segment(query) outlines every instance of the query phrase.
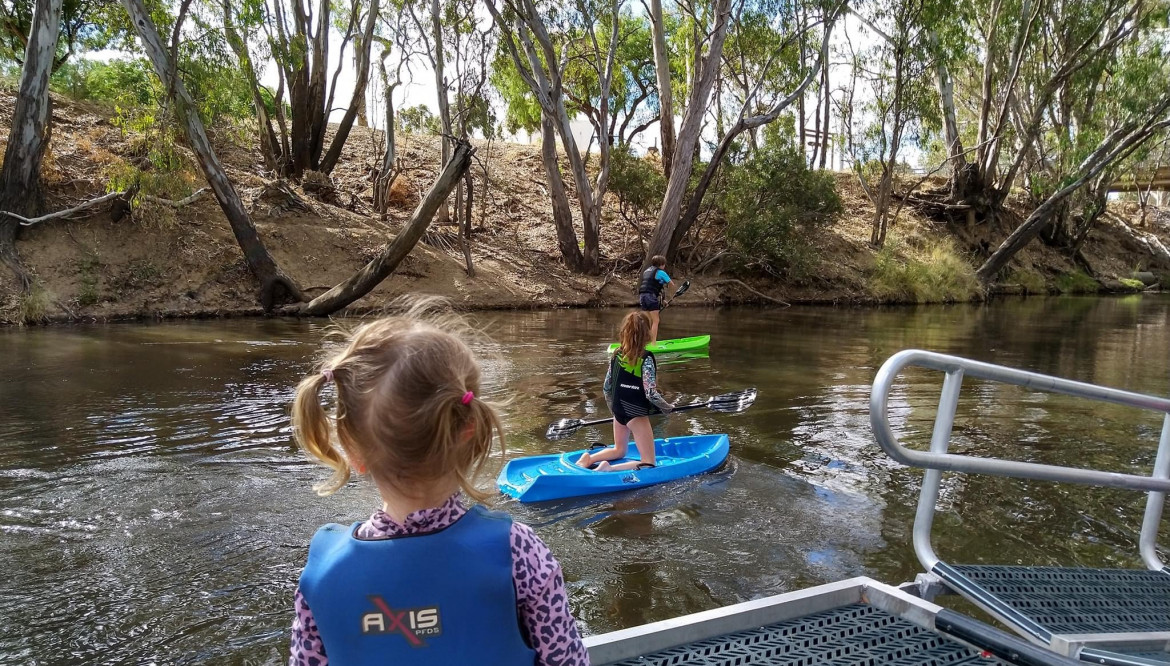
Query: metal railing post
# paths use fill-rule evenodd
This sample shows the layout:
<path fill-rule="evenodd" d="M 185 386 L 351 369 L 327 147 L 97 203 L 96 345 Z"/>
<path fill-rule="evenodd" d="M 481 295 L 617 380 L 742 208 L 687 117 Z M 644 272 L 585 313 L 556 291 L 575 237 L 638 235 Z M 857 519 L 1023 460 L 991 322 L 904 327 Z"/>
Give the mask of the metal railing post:
<path fill-rule="evenodd" d="M 1157 553 L 1157 544 L 1166 492 L 1149 492 L 1139 542 L 1139 551 L 1147 567 L 1153 570 L 1163 570 L 1166 566 Z M 1152 474 L 1152 478 L 1170 479 L 1170 413 L 1164 417 L 1164 423 Z"/>
<path fill-rule="evenodd" d="M 935 469 L 927 469 L 924 475 L 913 531 L 913 544 L 916 555 L 926 571 L 930 572 L 939 559 L 931 545 L 931 530 L 941 483 L 942 471 Z M 946 372 L 941 393 L 929 450 L 933 453 L 947 453 L 964 374 L 960 367 Z"/>

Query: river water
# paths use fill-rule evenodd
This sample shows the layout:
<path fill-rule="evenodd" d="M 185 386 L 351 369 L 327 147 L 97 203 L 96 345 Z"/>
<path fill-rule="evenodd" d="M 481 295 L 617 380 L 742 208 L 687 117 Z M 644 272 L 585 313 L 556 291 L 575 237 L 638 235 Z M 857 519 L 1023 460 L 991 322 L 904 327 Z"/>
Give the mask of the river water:
<path fill-rule="evenodd" d="M 249 320 L 1 331 L 0 341 L 0 628 L 0 663 L 277 663 L 286 657 L 293 591 L 313 530 L 324 522 L 364 519 L 377 504 L 373 489 L 358 482 L 329 498 L 318 498 L 309 487 L 324 476 L 291 446 L 287 410 L 293 388 L 318 351 L 325 328 L 321 322 Z M 588 634 L 607 631 L 861 574 L 898 584 L 919 572 L 909 540 L 920 474 L 891 462 L 873 442 L 868 423 L 868 390 L 878 365 L 901 348 L 923 348 L 1141 392 L 1170 393 L 1170 298 L 1139 296 L 1116 299 L 1071 298 L 895 309 L 680 309 L 666 311 L 662 337 L 713 334 L 709 357 L 662 365 L 660 383 L 668 396 L 712 394 L 756 385 L 760 400 L 741 416 L 689 411 L 659 426 L 664 433 L 727 432 L 732 442 L 729 462 L 713 474 L 629 493 L 533 506 L 502 499 L 497 506 L 533 526 L 562 562 L 580 627 Z M 965 563 L 1140 566 L 1136 545 L 1145 496 L 1000 479 L 946 476 L 934 541 L 944 559 Z M 623 311 L 484 313 L 475 317 L 496 342 L 487 371 L 490 396 L 507 399 L 508 456 L 559 451 L 604 436 L 598 429 L 556 444 L 541 437 L 549 420 L 598 411 L 605 350 Z M 1156 417 L 1136 411 L 967 381 L 955 428 L 954 450 L 1043 462 L 1149 472 L 1160 426 Z M 925 447 L 942 380 L 939 374 L 912 371 L 899 383 L 892 400 L 895 428 L 912 446 Z"/>

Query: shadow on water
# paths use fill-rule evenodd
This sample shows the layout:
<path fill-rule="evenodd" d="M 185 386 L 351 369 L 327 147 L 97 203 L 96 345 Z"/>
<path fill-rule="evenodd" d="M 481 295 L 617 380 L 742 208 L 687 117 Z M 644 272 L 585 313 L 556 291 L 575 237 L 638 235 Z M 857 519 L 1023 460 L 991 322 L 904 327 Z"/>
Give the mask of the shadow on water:
<path fill-rule="evenodd" d="M 0 331 L 0 483 L 0 556 L 8 573 L 0 583 L 0 663 L 279 663 L 285 653 L 293 590 L 312 533 L 321 522 L 361 520 L 377 503 L 373 490 L 360 482 L 331 498 L 317 498 L 309 486 L 324 475 L 292 447 L 286 410 L 295 384 L 316 358 L 324 328 L 318 323 L 264 320 Z M 851 310 L 672 309 L 664 319 L 662 337 L 712 334 L 706 354 L 661 357 L 660 386 L 680 402 L 755 385 L 761 393 L 753 409 L 737 416 L 696 410 L 656 422 L 659 436 L 727 432 L 733 446 L 727 464 L 711 474 L 633 492 L 532 505 L 501 499 L 497 505 L 533 527 L 560 558 L 583 630 L 597 633 L 863 573 L 897 584 L 917 573 L 909 536 L 921 473 L 894 465 L 872 442 L 868 422 L 869 385 L 879 364 L 901 348 L 924 348 L 1142 392 L 1167 394 L 1170 298 L 1048 299 L 965 306 Z M 934 535 L 940 552 L 956 561 L 1134 566 L 1143 496 L 990 478 L 946 476 Z M 589 428 L 560 443 L 542 439 L 547 423 L 560 417 L 608 417 L 601 395 L 606 350 L 624 311 L 581 310 L 478 314 L 479 325 L 495 340 L 486 369 L 487 396 L 506 399 L 507 457 L 561 451 L 612 438 L 609 427 Z M 1148 471 L 1161 424 L 1132 410 L 972 382 L 966 384 L 954 432 L 955 450 L 1050 463 Z M 890 396 L 894 428 L 911 446 L 926 447 L 941 382 L 940 375 L 909 371 Z"/>

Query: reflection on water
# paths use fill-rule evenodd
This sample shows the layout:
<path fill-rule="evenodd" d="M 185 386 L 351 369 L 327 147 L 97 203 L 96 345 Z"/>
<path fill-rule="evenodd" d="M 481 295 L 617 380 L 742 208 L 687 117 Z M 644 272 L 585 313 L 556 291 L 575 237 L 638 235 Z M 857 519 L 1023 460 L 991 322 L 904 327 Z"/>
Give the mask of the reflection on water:
<path fill-rule="evenodd" d="M 291 447 L 286 409 L 295 383 L 312 362 L 324 330 L 318 323 L 264 320 L 0 331 L 0 555 L 6 574 L 0 580 L 0 663 L 276 663 L 284 652 L 293 589 L 313 530 L 322 522 L 361 519 L 376 504 L 373 490 L 357 483 L 333 498 L 316 498 L 309 486 L 322 475 Z M 663 360 L 660 382 L 667 395 L 687 400 L 755 385 L 761 392 L 755 407 L 741 416 L 688 411 L 658 425 L 661 434 L 728 432 L 733 446 L 729 462 L 713 474 L 623 494 L 528 506 L 502 499 L 497 505 L 535 527 L 561 560 L 583 630 L 595 633 L 865 573 L 896 584 L 917 573 L 909 537 L 920 473 L 897 467 L 873 444 L 868 427 L 868 392 L 876 368 L 896 350 L 919 347 L 1142 392 L 1167 394 L 1170 298 L 1064 299 L 911 309 L 671 310 L 664 319 L 663 337 L 713 334 L 709 354 Z M 954 475 L 945 476 L 934 534 L 942 556 L 965 562 L 1139 566 L 1135 545 L 1145 497 L 1125 493 Z M 600 392 L 606 352 L 622 310 L 485 314 L 479 319 L 494 339 L 486 393 L 507 400 L 508 456 L 553 452 L 610 436 L 606 428 L 589 429 L 566 442 L 545 442 L 542 431 L 555 418 L 606 415 Z M 1151 414 L 968 381 L 954 431 L 956 450 L 1053 463 L 1148 472 L 1161 424 Z M 914 446 L 926 445 L 942 376 L 911 371 L 890 396 L 896 431 Z"/>

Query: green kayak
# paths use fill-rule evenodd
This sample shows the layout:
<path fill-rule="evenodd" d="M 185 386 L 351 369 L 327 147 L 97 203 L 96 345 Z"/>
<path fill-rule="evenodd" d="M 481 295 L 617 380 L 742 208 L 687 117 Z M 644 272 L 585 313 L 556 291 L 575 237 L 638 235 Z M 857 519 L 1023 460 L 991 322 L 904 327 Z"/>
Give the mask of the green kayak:
<path fill-rule="evenodd" d="M 709 344 L 711 335 L 693 336 L 692 337 L 666 340 L 661 340 L 647 346 L 648 351 L 655 353 L 669 353 L 690 351 L 702 349 L 706 348 Z M 612 343 L 608 348 L 608 353 L 612 353 L 619 347 L 618 343 Z"/>

